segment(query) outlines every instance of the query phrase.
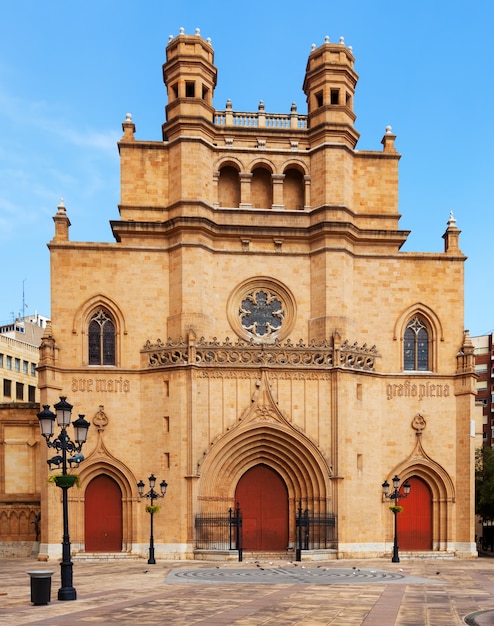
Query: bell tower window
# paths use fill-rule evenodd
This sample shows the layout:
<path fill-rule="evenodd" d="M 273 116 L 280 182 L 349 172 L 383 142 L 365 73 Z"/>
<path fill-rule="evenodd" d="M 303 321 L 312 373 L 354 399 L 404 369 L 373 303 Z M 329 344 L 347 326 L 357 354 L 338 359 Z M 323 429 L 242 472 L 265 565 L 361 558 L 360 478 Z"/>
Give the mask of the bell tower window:
<path fill-rule="evenodd" d="M 195 83 L 188 80 L 185 84 L 185 94 L 187 98 L 194 98 L 195 96 Z"/>

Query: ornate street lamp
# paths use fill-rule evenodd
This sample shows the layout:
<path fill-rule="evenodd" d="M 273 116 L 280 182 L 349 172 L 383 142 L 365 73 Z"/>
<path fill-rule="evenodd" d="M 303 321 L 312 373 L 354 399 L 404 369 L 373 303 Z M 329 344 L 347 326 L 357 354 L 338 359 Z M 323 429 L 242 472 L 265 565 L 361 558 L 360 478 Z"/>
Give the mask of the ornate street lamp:
<path fill-rule="evenodd" d="M 390 499 L 395 502 L 392 507 L 391 506 L 394 516 L 394 538 L 392 562 L 400 562 L 398 549 L 398 529 L 397 516 L 400 511 L 400 508 L 398 503 L 400 498 L 405 498 L 409 495 L 411 488 L 410 484 L 407 479 L 403 484 L 403 493 L 399 493 L 400 485 L 400 479 L 396 474 L 392 480 L 393 486 L 393 491 L 388 494 L 390 486 L 386 479 L 382 486 L 382 492 L 384 497 Z"/>
<path fill-rule="evenodd" d="M 62 474 L 55 477 L 55 484 L 62 489 L 63 517 L 63 529 L 61 575 L 61 586 L 58 592 L 58 600 L 76 600 L 76 591 L 73 585 L 73 564 L 71 560 L 71 552 L 68 517 L 68 490 L 75 483 L 76 477 L 67 473 L 67 464 L 78 467 L 84 458 L 81 452 L 82 446 L 86 442 L 88 430 L 90 423 L 85 420 L 83 415 L 79 415 L 78 419 L 73 422 L 74 430 L 74 442 L 70 438 L 67 431 L 71 419 L 72 407 L 67 401 L 63 395 L 58 403 L 54 405 L 56 415 L 49 409 L 49 405 L 44 405 L 43 410 L 37 415 L 40 425 L 41 435 L 45 438 L 48 448 L 55 448 L 58 454 L 47 461 L 50 469 L 61 467 Z M 61 430 L 59 435 L 54 440 L 50 441 L 54 433 L 54 425 L 55 419 Z M 74 455 L 67 459 L 67 453 Z"/>
<path fill-rule="evenodd" d="M 168 486 L 165 480 L 162 480 L 160 484 L 160 493 L 157 493 L 154 489 L 156 482 L 156 478 L 153 473 L 148 478 L 150 489 L 147 493 L 144 493 L 145 483 L 141 480 L 137 483 L 137 487 L 140 498 L 146 498 L 150 499 L 150 505 L 145 508 L 150 514 L 150 536 L 149 555 L 148 564 L 156 564 L 154 552 L 153 516 L 157 509 L 153 504 L 155 499 L 164 497 Z"/>

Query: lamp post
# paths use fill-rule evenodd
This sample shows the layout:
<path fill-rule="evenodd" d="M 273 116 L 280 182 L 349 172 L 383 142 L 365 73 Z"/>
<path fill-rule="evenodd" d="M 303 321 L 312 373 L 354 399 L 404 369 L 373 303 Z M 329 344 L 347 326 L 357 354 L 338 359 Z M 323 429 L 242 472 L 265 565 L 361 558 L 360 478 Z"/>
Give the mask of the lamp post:
<path fill-rule="evenodd" d="M 399 498 L 405 498 L 409 495 L 411 488 L 410 484 L 407 479 L 403 484 L 403 493 L 399 493 L 400 485 L 400 479 L 396 474 L 392 480 L 393 486 L 393 491 L 388 494 L 390 486 L 386 479 L 382 486 L 382 492 L 384 497 L 394 501 L 393 507 L 394 521 L 394 537 L 392 562 L 400 562 L 399 556 L 398 537 L 398 529 L 397 516 L 399 512 L 398 507 Z"/>
<path fill-rule="evenodd" d="M 41 435 L 45 438 L 48 448 L 55 448 L 58 454 L 47 461 L 50 469 L 61 467 L 63 473 L 55 478 L 55 484 L 62 489 L 63 523 L 62 557 L 61 566 L 61 586 L 58 592 L 58 600 L 76 600 L 76 591 L 73 585 L 73 564 L 71 560 L 71 552 L 68 517 L 68 490 L 75 483 L 75 476 L 67 474 L 67 464 L 78 467 L 84 458 L 81 452 L 82 446 L 86 442 L 88 430 L 90 424 L 85 420 L 83 415 L 79 415 L 78 419 L 73 422 L 74 430 L 74 442 L 70 438 L 67 431 L 71 419 L 72 405 L 67 402 L 66 397 L 60 396 L 60 402 L 54 405 L 56 415 L 49 409 L 49 405 L 44 405 L 43 410 L 37 415 L 40 425 Z M 60 430 L 59 435 L 52 441 L 55 419 Z M 67 453 L 74 455 L 67 459 Z"/>
<path fill-rule="evenodd" d="M 160 484 L 160 493 L 157 493 L 154 489 L 156 482 L 156 478 L 153 473 L 148 478 L 150 489 L 147 493 L 144 493 L 145 483 L 141 480 L 137 483 L 137 487 L 140 498 L 146 498 L 150 499 L 150 505 L 146 508 L 150 515 L 150 536 L 149 555 L 148 564 L 156 564 L 154 553 L 154 543 L 153 520 L 155 509 L 153 504 L 155 499 L 164 497 L 168 486 L 165 480 L 162 480 Z"/>

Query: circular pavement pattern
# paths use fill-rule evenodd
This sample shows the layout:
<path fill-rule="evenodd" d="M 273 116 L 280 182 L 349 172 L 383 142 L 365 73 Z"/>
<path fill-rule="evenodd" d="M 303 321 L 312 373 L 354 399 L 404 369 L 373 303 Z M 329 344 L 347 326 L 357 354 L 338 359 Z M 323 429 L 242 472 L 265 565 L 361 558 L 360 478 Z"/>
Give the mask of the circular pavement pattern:
<path fill-rule="evenodd" d="M 203 584 L 226 583 L 285 584 L 365 584 L 374 583 L 387 584 L 391 583 L 410 584 L 432 583 L 440 581 L 410 576 L 403 573 L 388 572 L 370 569 L 349 568 L 311 567 L 293 565 L 286 567 L 272 567 L 259 565 L 254 568 L 207 568 L 185 569 L 179 568 L 171 570 L 164 582 L 170 584 L 198 583 Z"/>

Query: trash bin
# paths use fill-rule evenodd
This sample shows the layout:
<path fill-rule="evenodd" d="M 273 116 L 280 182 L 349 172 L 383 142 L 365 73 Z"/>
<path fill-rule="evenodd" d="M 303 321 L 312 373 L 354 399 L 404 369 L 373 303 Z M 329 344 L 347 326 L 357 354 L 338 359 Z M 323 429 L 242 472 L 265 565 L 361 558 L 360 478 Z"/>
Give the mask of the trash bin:
<path fill-rule="evenodd" d="M 31 602 L 35 605 L 45 605 L 49 603 L 51 598 L 51 578 L 55 571 L 41 570 L 36 571 L 31 571 L 27 572 L 31 580 Z"/>

